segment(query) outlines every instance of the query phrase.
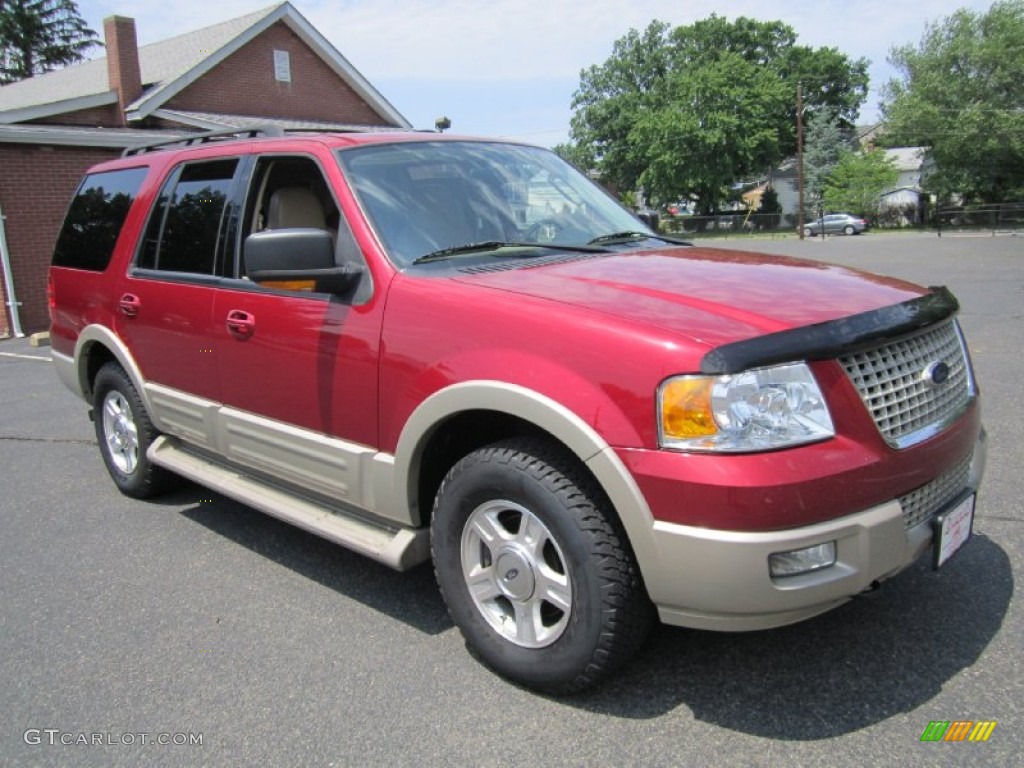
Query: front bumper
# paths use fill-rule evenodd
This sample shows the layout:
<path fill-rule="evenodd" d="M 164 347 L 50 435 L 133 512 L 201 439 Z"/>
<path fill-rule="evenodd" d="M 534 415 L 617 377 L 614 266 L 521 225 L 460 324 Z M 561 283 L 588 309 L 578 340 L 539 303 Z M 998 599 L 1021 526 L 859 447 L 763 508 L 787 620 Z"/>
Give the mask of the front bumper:
<path fill-rule="evenodd" d="M 696 628 L 732 631 L 764 629 L 793 623 L 829 610 L 906 568 L 928 549 L 932 541 L 931 516 L 908 530 L 899 501 L 893 500 L 844 517 L 797 528 L 767 532 L 728 531 L 688 526 L 657 520 L 653 521 L 653 547 L 645 553 L 648 567 L 642 567 L 648 590 L 664 623 Z M 804 548 L 835 540 L 838 557 L 834 566 L 795 576 L 772 578 L 767 561 L 770 554 Z M 987 443 L 983 431 L 977 440 L 964 493 L 977 490 L 984 471 Z"/>

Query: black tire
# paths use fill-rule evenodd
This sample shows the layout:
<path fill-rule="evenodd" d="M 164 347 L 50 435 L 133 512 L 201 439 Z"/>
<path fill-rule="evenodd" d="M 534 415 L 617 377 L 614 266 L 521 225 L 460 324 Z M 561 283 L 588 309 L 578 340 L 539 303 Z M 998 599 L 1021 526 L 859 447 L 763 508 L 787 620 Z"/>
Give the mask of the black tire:
<path fill-rule="evenodd" d="M 804 235 L 804 237 L 810 237 L 814 236 L 814 232 L 812 228 L 808 227 L 805 227 L 803 231 Z"/>
<path fill-rule="evenodd" d="M 618 668 L 637 652 L 653 622 L 654 613 L 625 534 L 596 482 L 575 459 L 555 445 L 539 439 L 516 438 L 486 446 L 466 456 L 449 471 L 438 492 L 432 524 L 432 552 L 437 579 L 451 617 L 461 631 L 471 652 L 491 669 L 516 682 L 546 693 L 567 694 L 589 687 Z M 501 533 L 488 544 L 481 533 Z M 476 598 L 468 584 L 473 580 Z"/>
<path fill-rule="evenodd" d="M 172 485 L 174 476 L 165 469 L 155 466 L 148 460 L 146 452 L 159 433 L 154 426 L 136 390 L 124 370 L 116 363 L 110 362 L 101 366 L 94 383 L 94 423 L 101 454 L 109 474 L 122 493 L 135 498 L 149 498 L 165 492 Z"/>
<path fill-rule="evenodd" d="M 843 230 L 845 235 L 850 236 L 854 235 L 856 232 L 855 228 L 851 225 L 847 225 Z"/>

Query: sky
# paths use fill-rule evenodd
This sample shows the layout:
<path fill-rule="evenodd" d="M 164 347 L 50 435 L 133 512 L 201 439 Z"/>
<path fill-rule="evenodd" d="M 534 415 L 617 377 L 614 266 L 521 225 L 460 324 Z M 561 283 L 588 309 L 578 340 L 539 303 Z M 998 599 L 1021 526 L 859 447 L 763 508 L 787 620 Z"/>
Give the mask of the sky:
<path fill-rule="evenodd" d="M 772 3 L 761 0 L 730 0 L 729 4 L 707 0 L 292 0 L 292 4 L 417 128 L 433 128 L 436 118 L 448 116 L 454 133 L 512 138 L 550 147 L 567 140 L 573 92 L 578 88 L 580 70 L 607 61 L 615 42 L 632 28 L 643 29 L 655 18 L 675 26 L 687 25 L 716 13 L 731 19 L 742 15 L 762 21 L 782 20 L 796 31 L 798 45 L 837 48 L 854 60 L 863 56 L 870 61 L 871 91 L 861 111 L 861 124 L 877 120 L 881 85 L 898 74 L 886 61 L 893 46 L 918 45 L 928 22 L 940 21 L 959 8 L 987 11 L 992 0 L 790 0 Z M 78 0 L 78 10 L 89 26 L 102 36 L 102 19 L 114 14 L 136 18 L 139 44 L 157 41 L 268 7 L 273 0 L 174 0 L 173 4 L 146 0 Z"/>

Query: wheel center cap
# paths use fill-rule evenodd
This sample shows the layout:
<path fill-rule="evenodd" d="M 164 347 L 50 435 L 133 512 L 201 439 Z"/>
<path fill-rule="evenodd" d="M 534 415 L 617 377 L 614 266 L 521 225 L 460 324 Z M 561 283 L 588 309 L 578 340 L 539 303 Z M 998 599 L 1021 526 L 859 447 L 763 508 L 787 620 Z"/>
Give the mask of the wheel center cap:
<path fill-rule="evenodd" d="M 504 551 L 495 562 L 496 579 L 499 589 L 509 598 L 515 600 L 525 600 L 532 596 L 535 586 L 535 580 L 531 563 L 527 557 L 516 551 Z"/>

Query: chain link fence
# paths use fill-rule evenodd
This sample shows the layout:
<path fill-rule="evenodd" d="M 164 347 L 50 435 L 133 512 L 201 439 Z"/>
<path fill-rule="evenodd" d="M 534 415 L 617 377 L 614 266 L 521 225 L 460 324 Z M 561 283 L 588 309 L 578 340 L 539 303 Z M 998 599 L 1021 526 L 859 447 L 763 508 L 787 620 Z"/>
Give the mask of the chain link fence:
<path fill-rule="evenodd" d="M 711 236 L 724 237 L 754 235 L 792 235 L 796 233 L 796 219 L 794 215 L 748 213 L 743 211 L 705 216 L 692 215 L 682 216 L 673 216 L 663 215 L 660 221 L 661 230 L 667 234 L 676 234 L 686 236 Z"/>
<path fill-rule="evenodd" d="M 911 207 L 885 209 L 874 217 L 868 217 L 870 230 L 881 231 L 915 229 L 919 231 L 956 232 L 990 232 L 994 234 L 1024 234 L 1024 202 L 986 205 L 941 207 L 930 212 Z M 705 216 L 697 215 L 672 216 L 667 214 L 660 215 L 659 228 L 663 233 L 688 237 L 714 237 L 723 238 L 753 236 L 783 237 L 797 235 L 796 214 L 763 214 L 743 212 L 731 212 Z M 818 216 L 807 214 L 805 221 L 813 221 Z"/>
<path fill-rule="evenodd" d="M 1003 204 L 945 207 L 941 207 L 936 210 L 934 218 L 934 228 L 940 232 L 977 231 L 991 231 L 993 235 L 1000 233 L 1024 234 L 1024 203 L 1005 203 Z"/>

